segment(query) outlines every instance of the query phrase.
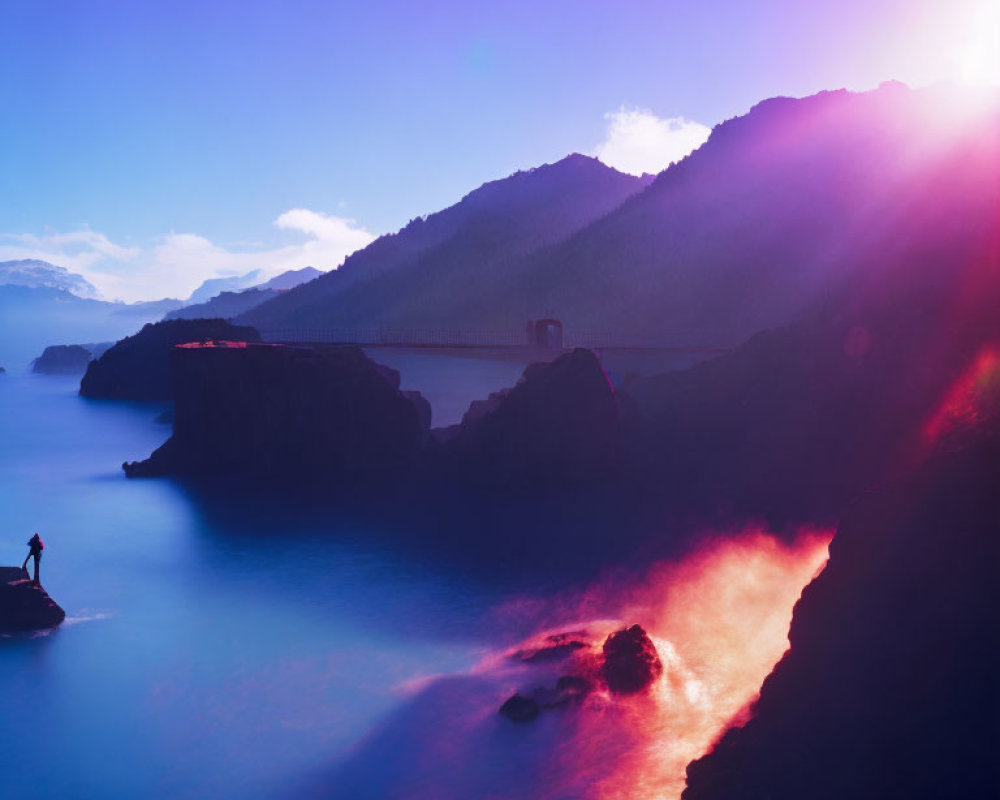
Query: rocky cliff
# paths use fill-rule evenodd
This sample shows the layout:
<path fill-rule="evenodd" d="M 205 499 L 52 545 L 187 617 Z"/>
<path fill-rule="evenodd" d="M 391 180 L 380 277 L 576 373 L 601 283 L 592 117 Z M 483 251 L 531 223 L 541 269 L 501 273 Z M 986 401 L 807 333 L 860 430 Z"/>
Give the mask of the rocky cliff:
<path fill-rule="evenodd" d="M 498 488 L 520 485 L 541 487 L 598 482 L 612 476 L 618 461 L 619 409 L 615 392 L 596 355 L 589 350 L 577 349 L 550 362 L 529 365 L 517 386 L 508 391 L 497 393 L 487 402 L 475 403 L 460 425 L 440 432 L 442 462 L 454 477 Z"/>
<path fill-rule="evenodd" d="M 906 797 L 910 799 L 995 797 L 1000 781 L 996 752 L 1000 738 L 997 667 L 1000 662 L 1000 627 L 995 623 L 1000 601 L 995 567 L 1000 561 L 1000 438 L 995 431 L 960 451 L 940 454 L 911 476 L 865 495 L 846 515 L 832 543 L 828 566 L 805 590 L 795 610 L 789 635 L 790 649 L 764 684 L 750 723 L 729 731 L 709 755 L 690 765 L 684 800 L 809 800 Z"/>
<path fill-rule="evenodd" d="M 235 326 L 222 319 L 197 319 L 193 320 L 169 320 L 145 325 L 139 332 L 118 342 L 89 365 L 80 385 L 80 395 L 85 396 L 144 402 L 164 402 L 171 400 L 170 353 L 175 344 L 216 340 L 259 342 L 261 338 L 254 329 L 244 326 Z"/>
<path fill-rule="evenodd" d="M 429 416 L 421 398 L 400 391 L 398 374 L 371 361 L 356 347 L 316 349 L 263 345 L 224 343 L 217 345 L 182 345 L 171 350 L 175 412 L 173 436 L 146 461 L 122 465 L 130 477 L 169 474 L 238 474 L 301 479 L 327 475 L 377 485 L 406 470 L 413 464 L 425 442 Z"/>

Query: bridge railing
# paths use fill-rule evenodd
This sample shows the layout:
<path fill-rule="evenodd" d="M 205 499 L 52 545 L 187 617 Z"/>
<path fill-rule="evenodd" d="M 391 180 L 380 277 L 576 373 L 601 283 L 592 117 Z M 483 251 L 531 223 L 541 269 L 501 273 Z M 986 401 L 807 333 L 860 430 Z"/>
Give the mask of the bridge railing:
<path fill-rule="evenodd" d="M 522 347 L 528 344 L 526 331 L 522 328 L 484 330 L 468 329 L 436 329 L 368 327 L 360 328 L 260 328 L 261 337 L 267 342 L 322 344 L 353 344 L 369 346 L 430 347 Z M 693 335 L 680 337 L 669 345 L 660 341 L 640 337 L 616 335 L 609 332 L 582 331 L 569 329 L 564 331 L 563 343 L 566 348 L 582 347 L 592 349 L 616 348 L 623 349 L 672 349 L 688 352 L 721 352 L 721 349 L 701 344 L 706 339 Z"/>

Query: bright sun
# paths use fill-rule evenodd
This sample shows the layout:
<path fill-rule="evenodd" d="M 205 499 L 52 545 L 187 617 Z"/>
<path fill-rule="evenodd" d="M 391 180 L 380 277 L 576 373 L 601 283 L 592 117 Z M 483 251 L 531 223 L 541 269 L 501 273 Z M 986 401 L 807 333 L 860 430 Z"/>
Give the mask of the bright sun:
<path fill-rule="evenodd" d="M 985 0 L 974 10 L 973 23 L 969 38 L 956 50 L 955 55 L 963 82 L 978 85 L 1000 85 L 1000 0 Z"/>

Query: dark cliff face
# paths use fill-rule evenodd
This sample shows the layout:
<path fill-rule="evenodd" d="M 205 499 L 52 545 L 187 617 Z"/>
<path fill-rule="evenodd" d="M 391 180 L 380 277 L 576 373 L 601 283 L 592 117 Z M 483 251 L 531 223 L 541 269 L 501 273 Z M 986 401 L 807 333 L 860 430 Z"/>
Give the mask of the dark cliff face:
<path fill-rule="evenodd" d="M 129 476 L 168 474 L 237 474 L 300 479 L 331 476 L 375 486 L 409 469 L 427 437 L 423 408 L 398 390 L 398 376 L 368 359 L 359 348 L 349 347 L 318 350 L 263 345 L 236 347 L 176 347 L 171 354 L 175 405 L 174 435 L 145 462 L 124 465 Z"/>
<path fill-rule="evenodd" d="M 590 350 L 578 349 L 547 363 L 528 366 L 520 383 L 503 396 L 497 396 L 491 410 L 480 416 L 469 413 L 461 425 L 451 430 L 441 449 L 442 462 L 453 477 L 497 488 L 517 486 L 553 487 L 563 485 L 597 483 L 612 476 L 618 461 L 619 408 L 615 393 L 597 357 Z"/>
<path fill-rule="evenodd" d="M 764 684 L 753 718 L 745 727 L 730 730 L 708 756 L 690 765 L 685 800 L 778 800 L 995 797 L 1000 778 L 996 757 L 1000 724 L 997 713 L 1000 634 L 995 617 L 1000 599 L 995 569 L 1000 560 L 1000 440 L 994 432 L 962 450 L 937 456 L 912 476 L 865 495 L 845 517 L 833 541 L 828 566 L 805 590 L 795 610 L 789 636 L 791 648 Z"/>
<path fill-rule="evenodd" d="M 32 372 L 43 374 L 83 374 L 93 357 L 91 351 L 80 345 L 53 345 L 46 348 L 40 357 L 32 363 Z"/>
<path fill-rule="evenodd" d="M 626 416 L 624 454 L 634 483 L 659 486 L 675 507 L 683 506 L 702 516 L 715 513 L 739 519 L 764 517 L 776 528 L 818 521 L 836 521 L 847 502 L 872 485 L 911 468 L 925 443 L 926 425 L 971 368 L 1000 344 L 1000 316 L 996 312 L 1000 289 L 1000 262 L 995 255 L 980 259 L 953 252 L 937 264 L 914 263 L 906 275 L 856 277 L 814 309 L 811 318 L 784 329 L 762 332 L 729 354 L 684 371 L 627 382 L 620 394 L 635 414 Z"/>
<path fill-rule="evenodd" d="M 197 319 L 193 320 L 171 320 L 145 325 L 138 333 L 121 340 L 90 364 L 81 382 L 80 392 L 82 396 L 144 402 L 163 402 L 171 400 L 170 353 L 174 345 L 190 342 L 202 342 L 210 340 L 224 340 L 248 342 L 260 342 L 260 337 L 254 329 L 244 326 L 235 326 L 222 319 Z"/>

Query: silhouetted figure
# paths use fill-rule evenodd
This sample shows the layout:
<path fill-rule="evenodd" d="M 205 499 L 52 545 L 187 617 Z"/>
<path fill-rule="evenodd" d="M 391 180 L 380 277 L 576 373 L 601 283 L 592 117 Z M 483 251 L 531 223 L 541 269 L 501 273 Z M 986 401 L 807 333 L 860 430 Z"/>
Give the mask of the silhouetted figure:
<path fill-rule="evenodd" d="M 27 571 L 27 564 L 29 559 L 34 558 L 34 571 L 33 582 L 36 586 L 40 585 L 39 576 L 39 570 L 41 555 L 45 545 L 39 536 L 36 531 L 27 543 L 29 547 L 29 553 L 22 565 L 22 569 Z"/>

